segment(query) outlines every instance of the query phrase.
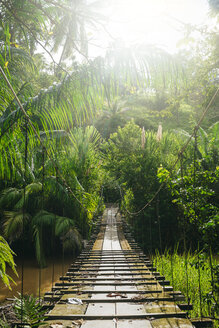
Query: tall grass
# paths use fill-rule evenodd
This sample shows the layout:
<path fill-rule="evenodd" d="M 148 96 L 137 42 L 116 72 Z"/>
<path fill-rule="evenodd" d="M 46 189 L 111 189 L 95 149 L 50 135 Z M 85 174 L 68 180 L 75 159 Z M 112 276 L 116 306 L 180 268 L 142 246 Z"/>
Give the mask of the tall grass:
<path fill-rule="evenodd" d="M 199 317 L 210 317 L 218 315 L 217 310 L 215 312 L 215 301 L 212 296 L 214 293 L 214 297 L 218 297 L 212 287 L 212 279 L 215 275 L 212 270 L 212 267 L 216 267 L 216 260 L 212 260 L 212 266 L 210 262 L 210 257 L 200 253 L 177 254 L 177 249 L 173 252 L 166 250 L 163 255 L 158 252 L 153 257 L 153 261 L 158 270 L 171 284 L 175 290 L 180 290 L 185 295 L 187 302 L 193 305 L 193 310 L 191 310 L 190 315 L 192 318 Z"/>

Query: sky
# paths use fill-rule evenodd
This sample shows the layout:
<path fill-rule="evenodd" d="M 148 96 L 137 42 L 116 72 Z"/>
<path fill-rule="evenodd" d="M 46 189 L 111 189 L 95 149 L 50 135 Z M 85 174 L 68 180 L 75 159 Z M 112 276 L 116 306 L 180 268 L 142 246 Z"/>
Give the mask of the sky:
<path fill-rule="evenodd" d="M 197 25 L 201 26 L 210 24 L 208 0 L 109 0 L 110 5 L 107 12 L 108 20 L 104 27 L 105 31 L 95 35 L 92 41 L 93 45 L 97 43 L 98 47 L 91 49 L 91 53 L 94 54 L 100 52 L 101 54 L 101 49 L 106 49 L 109 43 L 117 42 L 121 42 L 127 46 L 131 46 L 140 43 L 153 44 L 161 47 L 171 53 L 177 52 L 179 39 L 182 39 L 186 24 Z"/>

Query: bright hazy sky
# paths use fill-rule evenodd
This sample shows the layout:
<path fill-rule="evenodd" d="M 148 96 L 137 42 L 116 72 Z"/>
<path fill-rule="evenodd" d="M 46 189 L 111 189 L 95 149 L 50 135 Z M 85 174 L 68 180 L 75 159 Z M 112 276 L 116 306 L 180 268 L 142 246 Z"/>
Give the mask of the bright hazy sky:
<path fill-rule="evenodd" d="M 127 46 L 138 43 L 155 44 L 172 53 L 177 52 L 177 43 L 183 36 L 183 30 L 184 24 L 189 24 L 202 26 L 208 24 L 209 24 L 209 9 L 207 0 L 109 0 L 109 4 L 113 4 L 108 14 L 109 20 L 108 24 L 105 24 L 105 29 L 116 39 L 120 42 L 124 42 Z M 93 42 L 98 44 L 105 48 L 110 39 L 103 35 L 98 41 L 95 36 Z"/>

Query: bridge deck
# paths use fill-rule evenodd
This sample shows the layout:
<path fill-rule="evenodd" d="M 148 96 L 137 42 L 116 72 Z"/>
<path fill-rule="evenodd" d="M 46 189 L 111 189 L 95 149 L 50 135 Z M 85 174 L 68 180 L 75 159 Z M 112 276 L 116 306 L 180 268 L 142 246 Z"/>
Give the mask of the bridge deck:
<path fill-rule="evenodd" d="M 64 327 L 99 328 L 126 328 L 130 327 L 137 328 L 156 328 L 160 327 L 169 328 L 178 327 L 189 328 L 193 327 L 191 323 L 187 318 L 187 313 L 180 310 L 174 298 L 171 288 L 166 288 L 161 285 L 162 279 L 153 269 L 152 265 L 145 255 L 124 237 L 121 223 L 116 216 L 117 209 L 113 208 L 108 208 L 104 213 L 100 231 L 95 242 L 90 250 L 85 250 L 82 254 L 70 268 L 65 276 L 60 278 L 60 282 L 55 285 L 52 292 L 45 294 L 45 300 L 50 301 L 56 301 L 55 305 L 48 315 L 47 324 L 42 327 L 60 328 Z M 75 305 L 68 302 L 73 298 L 81 300 L 81 304 Z"/>

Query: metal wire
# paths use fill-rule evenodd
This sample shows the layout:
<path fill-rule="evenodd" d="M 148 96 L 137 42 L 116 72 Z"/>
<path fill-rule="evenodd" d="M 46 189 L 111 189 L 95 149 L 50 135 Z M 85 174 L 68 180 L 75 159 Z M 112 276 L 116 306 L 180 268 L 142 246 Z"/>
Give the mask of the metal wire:
<path fill-rule="evenodd" d="M 44 192 L 45 174 L 45 156 L 44 147 L 42 150 L 42 181 L 41 200 L 41 209 L 43 212 L 44 206 Z M 38 292 L 39 304 L 41 304 L 41 286 L 42 276 L 41 267 L 41 263 L 39 263 L 39 275 L 38 284 L 39 290 Z M 39 226 L 40 232 L 40 238 L 42 238 L 42 224 L 40 219 L 40 228 Z"/>
<path fill-rule="evenodd" d="M 186 229 L 187 223 L 186 219 L 184 215 L 184 213 L 182 213 L 183 229 L 183 236 L 184 248 L 185 264 L 186 282 L 186 295 L 188 304 L 190 303 L 189 292 L 189 284 L 188 267 L 188 256 L 187 251 L 186 234 Z M 184 180 L 183 163 L 183 155 L 181 155 L 180 163 L 181 181 L 181 185 L 183 189 L 184 187 Z"/>
<path fill-rule="evenodd" d="M 20 108 L 32 129 L 34 133 L 39 141 L 42 147 L 45 151 L 49 159 L 51 160 L 53 167 L 57 170 L 59 177 L 68 191 L 73 197 L 81 206 L 86 212 L 93 214 L 95 211 L 93 212 L 87 209 L 74 193 L 69 185 L 62 175 L 60 170 L 57 164 L 49 152 L 36 129 L 31 120 L 29 116 L 25 110 L 13 88 L 3 70 L 0 65 L 0 71 L 14 96 Z"/>
<path fill-rule="evenodd" d="M 33 131 L 40 143 L 44 148 L 54 167 L 55 168 L 56 168 L 60 178 L 69 192 L 76 200 L 85 210 L 86 211 L 90 213 L 94 213 L 93 212 L 86 209 L 82 203 L 74 193 L 62 175 L 57 165 L 45 146 L 39 134 L 35 128 L 29 116 L 24 109 L 18 97 L 3 70 L 0 65 L 0 70 L 5 80 L 13 94 L 18 103 L 18 104 L 29 123 Z M 150 205 L 159 193 L 164 186 L 167 179 L 170 175 L 176 166 L 180 158 L 181 154 L 183 154 L 188 146 L 190 142 L 197 132 L 200 127 L 200 125 L 202 122 L 210 107 L 217 95 L 219 91 L 219 87 L 218 87 L 207 106 L 203 112 L 200 119 L 199 120 L 198 124 L 195 126 L 192 134 L 185 144 L 181 149 L 178 154 L 178 156 L 170 171 L 169 175 L 167 176 L 165 180 L 160 186 L 151 199 L 139 210 L 133 213 L 127 210 L 125 206 L 124 207 L 128 214 L 133 215 L 137 215 Z"/>
<path fill-rule="evenodd" d="M 54 282 L 55 278 L 54 280 L 55 272 L 55 263 L 54 263 L 55 261 L 55 221 L 54 224 L 52 224 L 52 301 L 54 302 Z M 57 198 L 58 189 L 57 186 L 58 186 L 58 182 L 57 173 L 56 174 L 56 181 L 55 194 Z M 55 213 L 55 220 L 56 222 L 56 211 Z"/>
<path fill-rule="evenodd" d="M 202 310 L 202 296 L 201 281 L 201 277 L 200 262 L 200 255 L 199 242 L 198 244 L 198 282 L 199 294 L 199 298 L 200 314 L 201 318 L 203 317 Z"/>
<path fill-rule="evenodd" d="M 164 274 L 163 256 L 162 238 L 161 231 L 160 217 L 159 212 L 159 204 L 160 200 L 159 199 L 159 195 L 157 196 L 156 207 L 156 211 L 158 223 L 158 228 L 159 240 L 160 248 L 161 258 L 161 262 L 162 274 Z"/>
<path fill-rule="evenodd" d="M 193 203 L 194 217 L 195 223 L 196 221 L 196 161 L 197 145 L 197 134 L 195 134 L 194 152 L 193 163 Z"/>
<path fill-rule="evenodd" d="M 135 212 L 131 212 L 125 207 L 125 203 L 124 206 L 124 208 L 126 212 L 130 215 L 137 215 L 141 213 L 144 209 L 151 205 L 151 204 L 163 188 L 164 187 L 167 180 L 171 175 L 177 164 L 180 160 L 181 157 L 187 148 L 192 139 L 197 136 L 197 132 L 199 129 L 201 124 L 211 105 L 215 99 L 219 91 L 219 86 L 216 91 L 212 97 L 210 101 L 203 112 L 196 126 L 194 127 L 193 132 L 190 136 L 186 143 L 184 144 L 178 153 L 177 159 L 176 160 L 170 169 L 168 174 L 165 179 L 157 190 L 154 195 L 142 208 Z M 120 191 L 121 198 L 124 199 L 124 198 L 122 194 L 121 186 L 118 186 Z"/>
<path fill-rule="evenodd" d="M 24 257 L 25 243 L 24 239 L 25 233 L 25 223 L 26 203 L 26 179 L 27 167 L 28 147 L 28 136 L 27 123 L 27 119 L 25 119 L 25 148 L 24 167 L 23 187 L 23 199 L 24 197 L 23 205 L 23 209 L 22 228 L 22 255 L 21 274 L 21 325 L 23 325 L 23 312 L 24 294 Z"/>

